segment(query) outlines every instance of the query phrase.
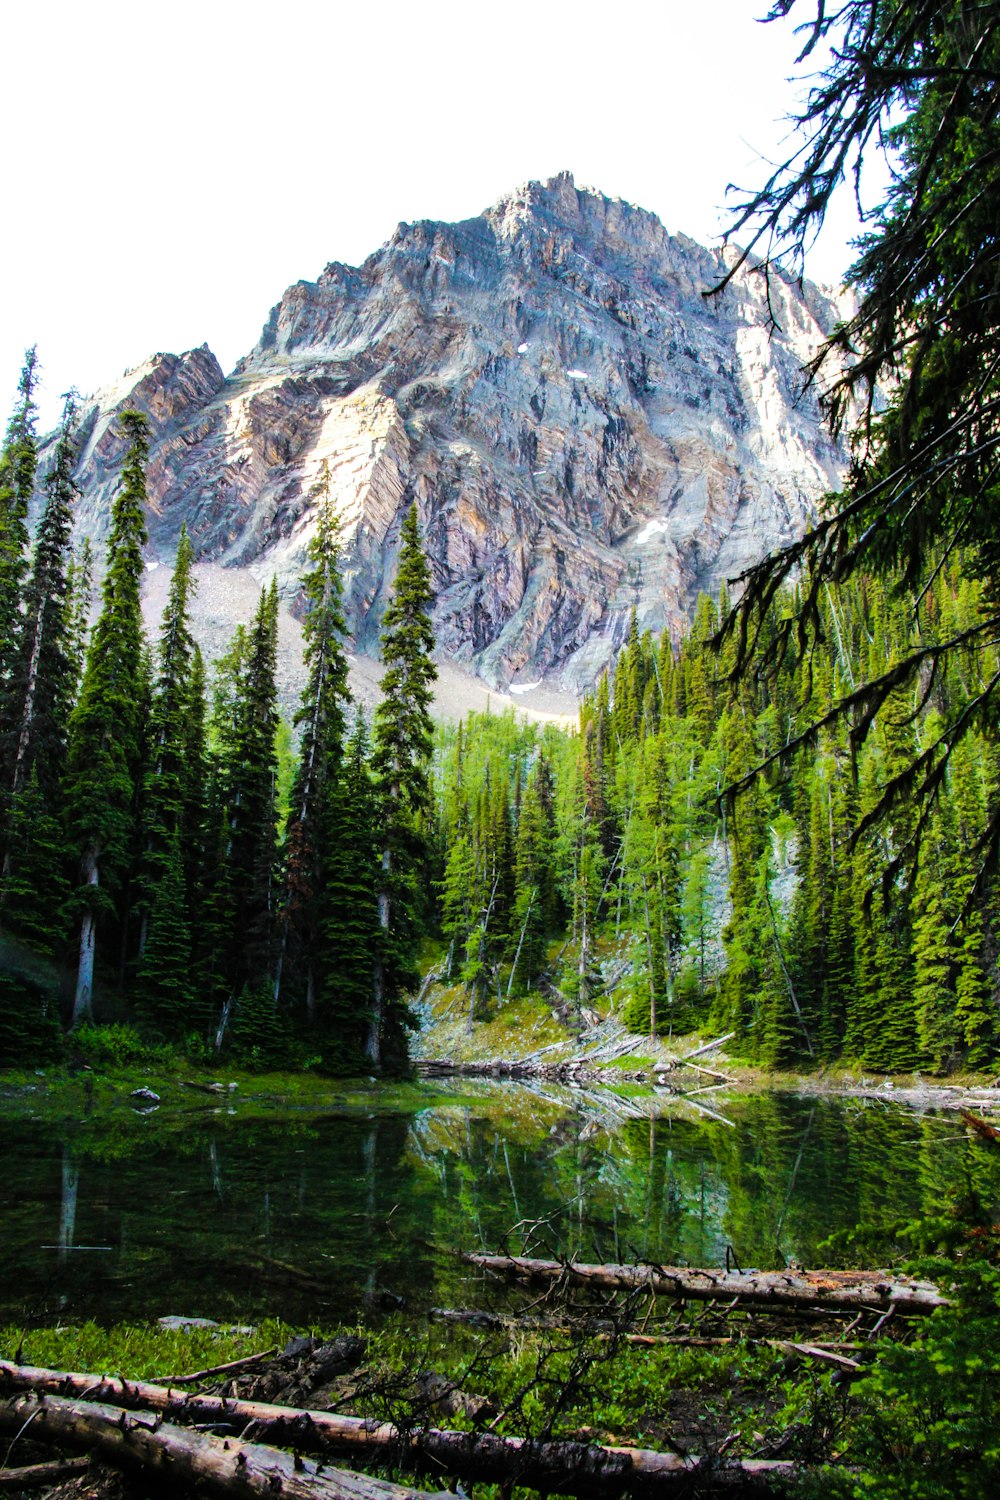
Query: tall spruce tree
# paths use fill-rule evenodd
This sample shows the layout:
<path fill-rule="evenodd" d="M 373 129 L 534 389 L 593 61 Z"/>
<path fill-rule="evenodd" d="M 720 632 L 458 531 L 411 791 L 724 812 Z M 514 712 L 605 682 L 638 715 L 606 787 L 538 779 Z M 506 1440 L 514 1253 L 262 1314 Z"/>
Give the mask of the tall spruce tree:
<path fill-rule="evenodd" d="M 67 789 L 69 830 L 82 877 L 77 899 L 80 912 L 79 964 L 72 1016 L 73 1027 L 91 1015 L 96 932 L 99 916 L 113 912 L 113 898 L 126 878 L 135 836 L 134 818 L 143 739 L 142 704 L 144 694 L 143 641 L 140 592 L 146 534 L 144 511 L 146 500 L 145 466 L 148 454 L 147 418 L 139 411 L 124 411 L 119 418 L 119 430 L 125 449 L 118 488 L 113 504 L 101 610 L 91 638 L 79 699 L 70 720 Z"/>
<path fill-rule="evenodd" d="M 324 977 L 316 972 L 321 955 L 320 928 L 324 911 L 327 847 L 323 836 L 331 798 L 337 795 L 344 759 L 345 710 L 349 701 L 348 672 L 344 643 L 346 628 L 342 602 L 337 519 L 329 494 L 329 479 L 324 467 L 316 530 L 308 549 L 309 569 L 302 580 L 306 609 L 303 625 L 307 682 L 295 723 L 301 730 L 300 756 L 292 792 L 285 844 L 285 881 L 274 989 L 276 1003 L 284 980 L 303 1003 L 308 1017 L 313 1020 Z"/>
<path fill-rule="evenodd" d="M 325 1063 L 338 1072 L 354 1072 L 362 1063 L 370 1027 L 373 967 L 380 935 L 377 920 L 377 882 L 379 831 L 375 791 L 369 767 L 369 736 L 364 716 L 359 708 L 342 771 L 325 802 L 323 834 L 325 873 L 321 919 L 323 982 L 318 1018 Z"/>
<path fill-rule="evenodd" d="M 67 396 L 53 463 L 45 481 L 46 499 L 38 533 L 31 573 L 25 591 L 25 613 L 10 674 L 1 694 L 0 754 L 7 814 L 0 901 L 5 919 L 48 947 L 57 938 L 61 923 L 60 901 L 65 892 L 62 821 L 62 781 L 65 770 L 68 722 L 76 687 L 71 643 L 67 576 L 73 506 L 77 490 L 72 476 L 77 456 L 73 436 L 75 401 Z"/>
<path fill-rule="evenodd" d="M 190 905 L 184 843 L 196 791 L 189 784 L 200 768 L 191 762 L 190 721 L 192 710 L 192 675 L 195 649 L 190 627 L 189 606 L 194 586 L 192 571 L 194 552 L 186 528 L 182 526 L 160 637 L 149 729 L 150 746 L 144 781 L 142 810 L 141 911 L 138 982 L 140 1007 L 168 1034 L 178 1034 L 191 1020 L 186 1012 L 191 995 L 189 977 L 191 964 L 189 911 Z M 150 935 L 155 926 L 157 943 L 149 950 Z"/>
<path fill-rule="evenodd" d="M 278 724 L 276 669 L 278 601 L 276 581 L 269 588 L 262 589 L 257 610 L 248 630 L 238 634 L 233 653 L 233 676 L 229 723 L 221 725 L 222 757 L 220 789 L 227 814 L 226 880 L 233 918 L 223 958 L 231 1000 L 247 988 L 255 993 L 271 978 L 276 918 L 275 864 L 277 835 L 276 760 L 275 742 Z"/>
<path fill-rule="evenodd" d="M 429 611 L 433 598 L 429 568 L 420 540 L 416 503 L 408 510 L 401 527 L 399 561 L 393 594 L 384 616 L 381 643 L 385 670 L 374 725 L 373 767 L 381 840 L 381 856 L 377 894 L 380 940 L 374 965 L 372 1008 L 365 1053 L 372 1068 L 405 1060 L 405 1011 L 400 1000 L 404 989 L 414 981 L 415 929 L 419 900 L 418 877 L 426 849 L 425 823 L 432 803 L 429 776 L 433 729 L 429 711 L 436 672 L 431 656 L 434 640 Z"/>
<path fill-rule="evenodd" d="M 28 506 L 33 490 L 37 465 L 36 408 L 34 394 L 38 376 L 37 352 L 33 346 L 26 353 L 18 388 L 18 400 L 11 417 L 0 457 L 0 689 L 5 685 L 13 667 L 21 626 L 21 594 L 27 567 L 28 532 L 27 527 Z"/>

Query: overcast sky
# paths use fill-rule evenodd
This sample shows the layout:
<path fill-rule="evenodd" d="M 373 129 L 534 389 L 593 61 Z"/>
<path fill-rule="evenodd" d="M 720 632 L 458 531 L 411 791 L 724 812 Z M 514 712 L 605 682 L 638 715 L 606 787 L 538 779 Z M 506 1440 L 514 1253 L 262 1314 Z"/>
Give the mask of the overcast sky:
<path fill-rule="evenodd" d="M 720 232 L 727 182 L 759 182 L 762 157 L 775 153 L 788 128 L 782 122 L 804 85 L 790 82 L 796 48 L 790 23 L 758 24 L 765 0 L 661 1 L 511 0 L 490 7 L 457 0 L 279 0 L 266 6 L 254 0 L 34 0 L 2 9 L 0 44 L 6 63 L 0 97 L 0 176 L 5 188 L 0 251 L 0 421 L 12 404 L 24 348 L 37 341 L 43 369 L 43 418 L 51 424 L 68 385 L 91 391 L 157 350 L 179 352 L 207 341 L 226 370 L 254 344 L 269 309 L 292 281 L 315 277 L 330 259 L 359 263 L 403 220 L 468 218 L 521 182 L 569 169 L 578 181 L 654 210 L 667 226 L 710 244 Z M 854 219 L 847 200 L 807 267 L 817 279 L 836 280 L 847 266 Z"/>

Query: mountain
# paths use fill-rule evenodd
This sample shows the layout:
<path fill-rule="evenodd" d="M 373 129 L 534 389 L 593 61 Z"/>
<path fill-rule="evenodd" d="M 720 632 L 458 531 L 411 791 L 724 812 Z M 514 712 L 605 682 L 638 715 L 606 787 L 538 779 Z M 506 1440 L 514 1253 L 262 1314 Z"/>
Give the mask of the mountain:
<path fill-rule="evenodd" d="M 769 549 L 800 534 L 821 496 L 838 483 L 845 457 L 825 432 L 814 391 L 803 392 L 800 369 L 841 314 L 832 293 L 771 278 L 770 296 L 759 271 L 743 267 L 722 296 L 704 297 L 726 269 L 725 255 L 667 231 L 653 214 L 576 185 L 566 173 L 543 183 L 531 182 L 469 221 L 405 224 L 359 268 L 331 262 L 314 282 L 296 282 L 272 309 L 256 346 L 226 377 L 209 348 L 152 357 L 86 404 L 83 419 L 80 524 L 98 540 L 104 535 L 121 452 L 113 418 L 126 405 L 150 414 L 150 567 L 169 562 L 185 520 L 211 586 L 205 610 L 225 625 L 227 576 L 242 598 L 245 583 L 276 575 L 292 610 L 320 485 L 329 482 L 342 518 L 347 609 L 358 652 L 372 655 L 393 573 L 402 510 L 416 498 L 437 592 L 435 616 L 439 654 L 498 689 L 544 683 L 573 693 L 592 682 L 617 649 L 634 606 L 643 626 L 680 632 L 699 590 L 713 590 Z"/>

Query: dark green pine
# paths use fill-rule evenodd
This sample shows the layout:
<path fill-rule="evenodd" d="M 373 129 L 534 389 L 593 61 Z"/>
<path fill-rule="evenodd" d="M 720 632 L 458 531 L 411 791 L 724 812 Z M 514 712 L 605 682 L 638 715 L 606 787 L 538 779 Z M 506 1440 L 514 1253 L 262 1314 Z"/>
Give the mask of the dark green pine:
<path fill-rule="evenodd" d="M 40 524 L 31 573 L 25 592 L 25 615 L 10 676 L 3 692 L 0 741 L 8 819 L 0 897 L 5 921 L 49 947 L 62 930 L 61 902 L 65 895 L 62 780 L 65 773 L 68 725 L 75 685 L 69 617 L 67 572 L 76 487 L 73 478 L 76 455 L 72 434 L 76 407 L 68 397 L 52 467 L 45 480 L 46 500 Z"/>
<path fill-rule="evenodd" d="M 275 871 L 277 828 L 275 787 L 277 770 L 275 739 L 278 722 L 276 682 L 277 612 L 276 584 L 262 591 L 258 608 L 248 632 L 237 667 L 232 725 L 228 733 L 222 778 L 229 815 L 228 876 L 235 921 L 226 945 L 232 992 L 236 996 L 248 985 L 254 990 L 271 971 L 276 910 Z"/>
<path fill-rule="evenodd" d="M 192 948 L 186 886 L 179 828 L 175 828 L 168 836 L 166 845 L 159 855 L 155 890 L 153 894 L 146 939 L 136 977 L 137 1010 L 166 1037 L 179 1038 L 192 1028 L 192 1003 L 194 996 L 192 977 Z"/>
<path fill-rule="evenodd" d="M 360 1066 L 371 1023 L 373 972 L 378 934 L 376 888 L 378 831 L 375 796 L 368 763 L 368 737 L 364 717 L 359 710 L 341 774 L 324 806 L 325 879 L 321 909 L 320 932 L 323 961 L 323 980 L 317 1019 L 322 1036 L 324 1061 L 336 1071 L 349 1072 Z"/>
<path fill-rule="evenodd" d="M 380 939 L 374 974 L 372 1016 L 366 1046 L 367 1061 L 374 1068 L 405 1063 L 407 1014 L 401 994 L 415 982 L 416 916 L 422 897 L 419 882 L 427 847 L 424 828 L 431 809 L 429 771 L 434 727 L 429 712 L 436 671 L 431 656 L 434 640 L 429 610 L 433 601 L 429 568 L 420 540 L 416 505 L 412 504 L 402 523 L 398 568 L 392 597 L 384 615 L 381 643 L 385 670 L 381 685 L 382 697 L 375 713 L 373 763 L 381 854 L 377 897 Z"/>
<path fill-rule="evenodd" d="M 275 999 L 283 992 L 303 1005 L 308 1018 L 314 1020 L 327 960 L 318 938 L 323 911 L 326 861 L 330 846 L 323 833 L 327 802 L 336 794 L 344 757 L 345 709 L 349 699 L 348 676 L 336 516 L 327 493 L 318 508 L 316 530 L 308 548 L 309 567 L 302 581 L 306 607 L 303 627 L 307 680 L 295 724 L 301 731 L 299 762 L 292 790 L 285 846 L 285 880 L 275 984 Z"/>
<path fill-rule="evenodd" d="M 150 718 L 149 750 L 143 792 L 143 830 L 140 887 L 142 907 L 138 982 L 140 1003 L 165 1033 L 176 1035 L 189 1024 L 181 1009 L 181 996 L 174 975 L 191 973 L 189 910 L 184 838 L 191 809 L 190 776 L 198 771 L 189 761 L 193 648 L 188 607 L 192 591 L 193 550 L 186 529 L 182 527 L 158 648 L 158 664 Z M 169 925 L 160 907 L 165 903 L 172 917 Z M 148 949 L 153 930 L 158 934 L 154 950 Z M 161 962 L 167 965 L 161 977 L 157 965 Z M 190 1000 L 189 984 L 182 993 Z M 173 920 L 178 911 L 182 921 Z"/>
<path fill-rule="evenodd" d="M 6 683 L 13 666 L 21 625 L 22 590 L 27 568 L 28 533 L 27 528 L 28 505 L 32 495 L 37 464 L 36 413 L 34 393 L 38 375 L 37 351 L 33 346 L 26 353 L 18 388 L 18 400 L 11 417 L 0 457 L 0 686 Z"/>
<path fill-rule="evenodd" d="M 76 902 L 81 920 L 80 958 L 73 1012 L 74 1026 L 91 1014 L 94 954 L 98 916 L 111 913 L 113 897 L 126 879 L 135 836 L 134 816 L 144 727 L 141 721 L 143 681 L 140 586 L 143 569 L 142 550 L 146 537 L 144 510 L 146 500 L 145 465 L 148 453 L 147 421 L 143 413 L 128 410 L 118 417 L 125 450 L 118 489 L 113 504 L 101 611 L 92 634 L 79 698 L 70 720 L 67 787 L 68 825 L 72 851 L 79 861 L 80 881 Z"/>

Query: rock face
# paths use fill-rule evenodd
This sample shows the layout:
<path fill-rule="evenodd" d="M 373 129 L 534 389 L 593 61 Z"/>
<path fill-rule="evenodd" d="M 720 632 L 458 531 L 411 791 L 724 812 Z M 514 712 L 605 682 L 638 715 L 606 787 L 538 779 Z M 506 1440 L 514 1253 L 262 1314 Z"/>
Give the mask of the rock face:
<path fill-rule="evenodd" d="M 772 281 L 771 298 L 780 329 L 771 335 L 766 290 L 759 274 L 743 269 L 722 297 L 703 297 L 724 270 L 723 256 L 666 231 L 654 215 L 575 185 L 568 174 L 529 184 L 469 222 L 401 224 L 392 239 L 358 269 L 333 263 L 314 281 L 291 286 L 268 318 L 258 343 L 227 379 L 207 346 L 183 355 L 156 355 L 95 398 L 84 414 L 81 522 L 97 540 L 104 535 L 120 454 L 113 416 L 126 404 L 149 412 L 152 437 L 149 474 L 151 563 L 169 561 L 185 520 L 201 560 L 265 578 L 276 571 L 285 600 L 293 604 L 319 492 L 328 482 L 342 519 L 348 614 L 358 651 L 373 653 L 395 563 L 402 510 L 416 498 L 437 592 L 438 653 L 500 688 L 544 681 L 574 692 L 591 683 L 621 642 L 633 606 L 642 625 L 679 632 L 699 589 L 712 590 L 775 545 L 799 535 L 820 496 L 838 483 L 844 457 L 825 433 L 813 393 L 803 395 L 800 368 L 840 314 L 828 294 Z"/>

